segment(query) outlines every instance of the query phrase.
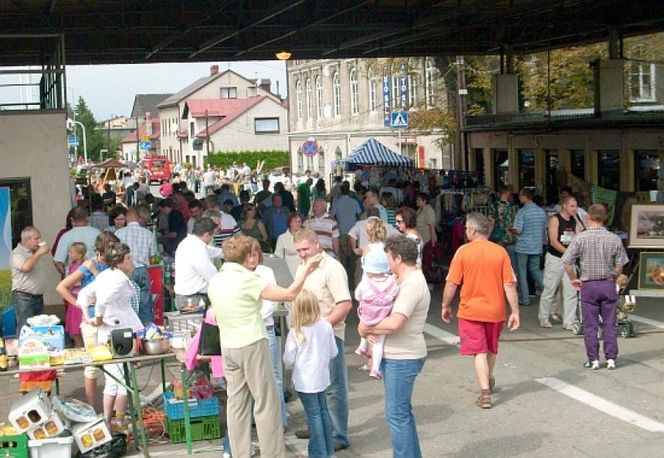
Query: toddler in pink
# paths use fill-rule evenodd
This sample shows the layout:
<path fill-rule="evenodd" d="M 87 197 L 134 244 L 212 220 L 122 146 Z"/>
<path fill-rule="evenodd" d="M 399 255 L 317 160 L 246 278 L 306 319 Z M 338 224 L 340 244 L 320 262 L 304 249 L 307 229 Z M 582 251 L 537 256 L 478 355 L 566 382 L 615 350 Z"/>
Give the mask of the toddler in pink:
<path fill-rule="evenodd" d="M 359 301 L 358 315 L 362 323 L 368 326 L 376 325 L 390 314 L 399 289 L 395 278 L 391 275 L 386 254 L 383 249 L 372 249 L 365 253 L 362 259 L 364 274 L 355 291 L 355 298 Z M 378 343 L 373 345 L 372 355 L 372 366 L 370 372 L 370 376 L 377 379 L 381 379 L 380 364 L 382 360 L 385 336 L 381 335 Z M 359 347 L 355 350 L 356 354 L 369 357 L 367 338 L 362 338 Z"/>

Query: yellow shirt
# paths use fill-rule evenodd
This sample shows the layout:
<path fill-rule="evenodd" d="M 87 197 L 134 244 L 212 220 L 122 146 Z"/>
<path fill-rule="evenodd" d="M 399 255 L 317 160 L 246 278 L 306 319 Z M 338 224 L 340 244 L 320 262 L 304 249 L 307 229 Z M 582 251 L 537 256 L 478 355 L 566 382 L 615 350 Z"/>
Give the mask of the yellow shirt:
<path fill-rule="evenodd" d="M 318 267 L 305 280 L 304 287 L 313 292 L 318 298 L 321 311 L 321 318 L 326 319 L 338 303 L 351 300 L 351 296 L 349 291 L 347 274 L 341 263 L 324 252 L 323 258 Z M 345 321 L 340 321 L 334 328 L 335 336 L 343 340 L 345 337 Z M 300 265 L 298 269 L 302 269 L 304 265 Z"/>
<path fill-rule="evenodd" d="M 219 272 L 213 276 L 208 285 L 208 294 L 219 329 L 221 347 L 235 349 L 247 346 L 267 337 L 265 326 L 261 314 L 262 300 L 259 295 L 266 287 L 268 283 L 257 274 L 236 263 L 225 262 Z"/>

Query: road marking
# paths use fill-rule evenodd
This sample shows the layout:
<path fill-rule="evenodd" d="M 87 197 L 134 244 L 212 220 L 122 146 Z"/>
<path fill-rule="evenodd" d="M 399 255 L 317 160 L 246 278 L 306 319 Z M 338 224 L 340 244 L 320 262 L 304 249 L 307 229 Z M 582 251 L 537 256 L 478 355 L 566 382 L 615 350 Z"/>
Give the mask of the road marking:
<path fill-rule="evenodd" d="M 454 334 L 450 333 L 439 328 L 429 323 L 425 323 L 424 332 L 449 345 L 457 346 L 461 343 L 459 337 Z"/>
<path fill-rule="evenodd" d="M 656 421 L 602 398 L 582 389 L 569 384 L 553 377 L 542 377 L 534 380 L 540 383 L 571 398 L 620 420 L 628 423 L 650 432 L 664 432 L 664 424 Z"/>
<path fill-rule="evenodd" d="M 628 316 L 630 320 L 649 325 L 657 328 L 664 329 L 664 323 L 662 322 L 643 317 L 631 314 L 628 315 Z"/>

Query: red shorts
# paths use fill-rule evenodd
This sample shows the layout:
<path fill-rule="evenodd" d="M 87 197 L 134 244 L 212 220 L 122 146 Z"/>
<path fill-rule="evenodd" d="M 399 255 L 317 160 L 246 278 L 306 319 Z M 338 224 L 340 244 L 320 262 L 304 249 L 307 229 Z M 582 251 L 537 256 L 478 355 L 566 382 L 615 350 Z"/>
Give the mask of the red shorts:
<path fill-rule="evenodd" d="M 460 340 L 460 351 L 461 355 L 474 355 L 482 353 L 487 353 L 498 354 L 498 341 L 505 321 L 496 323 L 472 321 L 458 318 L 458 328 Z"/>

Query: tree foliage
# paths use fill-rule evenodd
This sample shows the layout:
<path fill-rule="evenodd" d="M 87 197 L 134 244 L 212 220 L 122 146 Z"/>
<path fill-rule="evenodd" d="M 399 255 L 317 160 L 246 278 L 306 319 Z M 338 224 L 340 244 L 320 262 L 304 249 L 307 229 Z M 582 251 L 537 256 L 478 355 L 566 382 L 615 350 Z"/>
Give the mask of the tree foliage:
<path fill-rule="evenodd" d="M 82 124 L 85 128 L 88 158 L 93 161 L 100 161 L 101 157 L 101 150 L 104 149 L 108 152 L 103 154 L 103 160 L 113 156 L 120 146 L 120 139 L 107 136 L 107 131 L 98 127 L 96 119 L 83 98 L 79 97 L 74 110 L 76 116 L 72 116 L 71 107 L 68 107 L 68 113 L 71 118 Z M 80 157 L 83 155 L 83 132 L 80 126 L 76 125 L 75 131 L 79 139 L 78 153 Z"/>
<path fill-rule="evenodd" d="M 240 152 L 216 152 L 208 155 L 207 160 L 208 164 L 224 168 L 231 166 L 235 163 L 239 164 L 246 162 L 253 170 L 259 161 L 264 161 L 263 171 L 269 171 L 277 167 L 289 166 L 290 162 L 290 156 L 288 151 L 244 151 Z"/>

